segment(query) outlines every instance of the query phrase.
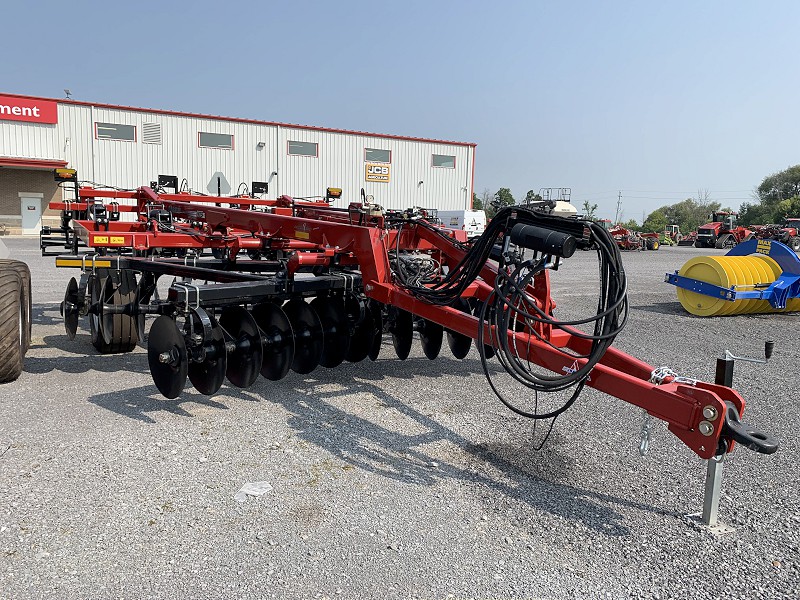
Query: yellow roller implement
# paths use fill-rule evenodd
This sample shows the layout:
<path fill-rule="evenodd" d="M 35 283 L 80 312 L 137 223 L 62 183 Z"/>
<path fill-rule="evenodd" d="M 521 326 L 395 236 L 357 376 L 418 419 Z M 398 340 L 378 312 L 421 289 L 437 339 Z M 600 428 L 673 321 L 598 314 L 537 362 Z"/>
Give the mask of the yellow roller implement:
<path fill-rule="evenodd" d="M 715 316 L 796 311 L 800 311 L 800 286 L 797 267 L 800 263 L 793 251 L 777 243 L 766 245 L 762 240 L 757 246 L 754 240 L 724 256 L 699 256 L 689 259 L 676 274 L 678 277 L 667 275 L 667 281 L 676 285 L 678 299 L 685 310 L 696 316 Z M 785 307 L 777 308 L 779 291 L 788 287 L 789 291 L 785 301 Z M 751 245 L 753 254 L 744 255 Z"/>

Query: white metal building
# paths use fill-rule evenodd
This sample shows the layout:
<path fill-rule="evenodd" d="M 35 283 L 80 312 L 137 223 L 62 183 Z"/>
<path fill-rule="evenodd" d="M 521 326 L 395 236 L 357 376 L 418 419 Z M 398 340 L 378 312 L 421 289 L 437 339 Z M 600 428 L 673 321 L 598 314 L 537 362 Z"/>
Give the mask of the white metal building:
<path fill-rule="evenodd" d="M 6 94 L 0 96 L 0 221 L 13 231 L 21 227 L 25 233 L 37 233 L 42 221 L 54 217 L 45 209 L 49 200 L 61 198 L 51 170 L 62 165 L 77 169 L 80 181 L 129 189 L 154 182 L 159 174 L 177 176 L 192 191 L 214 195 L 231 195 L 259 181 L 270 185 L 266 197 L 273 198 L 285 194 L 295 197 L 322 196 L 328 186 L 343 188 L 343 197 L 336 202 L 340 207 L 359 200 L 362 187 L 386 208 L 429 207 L 445 210 L 470 209 L 473 192 L 475 144 L 379 134 L 204 115 Z"/>

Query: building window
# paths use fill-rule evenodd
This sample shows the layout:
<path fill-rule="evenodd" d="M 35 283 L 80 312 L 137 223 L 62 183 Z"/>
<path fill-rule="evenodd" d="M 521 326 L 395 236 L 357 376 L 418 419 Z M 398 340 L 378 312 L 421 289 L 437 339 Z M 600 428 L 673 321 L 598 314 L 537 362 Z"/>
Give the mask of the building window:
<path fill-rule="evenodd" d="M 211 148 L 226 149 L 233 150 L 234 140 L 233 135 L 227 134 L 223 134 L 199 132 L 198 137 L 198 142 L 200 147 Z"/>
<path fill-rule="evenodd" d="M 432 167 L 449 168 L 455 169 L 455 156 L 432 154 Z"/>
<path fill-rule="evenodd" d="M 95 123 L 96 139 L 105 139 L 127 141 L 136 141 L 136 127 L 132 125 L 117 124 L 109 123 L 99 123 Z"/>
<path fill-rule="evenodd" d="M 317 157 L 318 155 L 318 144 L 312 142 L 288 141 L 288 154 L 291 155 Z"/>
<path fill-rule="evenodd" d="M 391 163 L 391 151 L 381 149 L 365 148 L 365 162 L 374 163 Z"/>

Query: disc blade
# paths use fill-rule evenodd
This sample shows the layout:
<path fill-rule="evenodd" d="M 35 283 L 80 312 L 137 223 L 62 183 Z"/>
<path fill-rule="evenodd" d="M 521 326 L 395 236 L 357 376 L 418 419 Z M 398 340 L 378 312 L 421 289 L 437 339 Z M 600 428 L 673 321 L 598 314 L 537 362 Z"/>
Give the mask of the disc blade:
<path fill-rule="evenodd" d="M 113 342 L 114 326 L 114 314 L 106 310 L 106 305 L 113 304 L 113 299 L 115 287 L 111 276 L 105 278 L 102 286 L 100 298 L 101 303 L 97 306 L 100 310 L 98 316 L 99 318 L 100 332 L 106 344 L 110 344 Z"/>
<path fill-rule="evenodd" d="M 402 309 L 394 308 L 391 312 L 389 330 L 392 336 L 392 340 L 395 351 L 398 357 L 402 360 L 407 359 L 410 353 L 413 339 L 413 318 L 412 314 Z"/>
<path fill-rule="evenodd" d="M 339 299 L 321 296 L 314 299 L 310 304 L 320 320 L 323 333 L 323 350 L 319 363 L 323 367 L 330 368 L 335 367 L 343 362 L 349 348 L 350 340 L 347 318 L 343 304 Z"/>
<path fill-rule="evenodd" d="M 76 280 L 73 276 L 68 283 L 65 294 L 64 301 L 62 305 L 62 314 L 64 318 L 64 324 L 67 335 L 70 340 L 74 339 L 76 335 L 79 321 L 80 305 L 80 300 L 78 292 L 78 285 Z"/>
<path fill-rule="evenodd" d="M 447 339 L 448 345 L 454 357 L 460 360 L 466 357 L 469 351 L 472 341 L 470 337 L 448 329 L 447 332 Z M 465 313 L 470 313 L 470 307 L 468 302 L 463 298 L 459 298 L 452 306 Z"/>
<path fill-rule="evenodd" d="M 373 321 L 373 335 L 372 342 L 369 349 L 368 356 L 371 361 L 376 361 L 378 357 L 381 348 L 383 336 L 383 309 L 381 303 L 371 299 L 368 301 L 368 305 Z"/>
<path fill-rule="evenodd" d="M 374 336 L 373 329 L 373 321 L 372 316 L 365 304 L 364 300 L 352 294 L 348 294 L 345 299 L 345 309 L 350 326 L 351 335 L 349 347 L 345 357 L 348 362 L 359 362 L 363 360 L 368 356 Z"/>
<path fill-rule="evenodd" d="M 148 361 L 152 378 L 159 392 L 168 399 L 174 399 L 180 395 L 185 385 L 188 368 L 188 358 L 184 338 L 173 319 L 163 314 L 155 320 L 150 330 L 148 341 Z"/>
<path fill-rule="evenodd" d="M 279 305 L 269 302 L 254 306 L 252 313 L 262 333 L 264 343 L 263 360 L 260 374 L 267 379 L 274 381 L 284 378 L 290 369 L 294 355 L 294 338 L 291 325 L 288 318 Z"/>
<path fill-rule="evenodd" d="M 424 353 L 428 359 L 433 360 L 439 355 L 442 345 L 444 329 L 441 325 L 425 319 L 421 319 L 419 331 L 420 339 Z"/>
<path fill-rule="evenodd" d="M 211 396 L 220 389 L 225 378 L 227 367 L 227 356 L 223 331 L 212 314 L 206 314 L 211 326 L 211 333 L 210 338 L 203 341 L 204 350 L 202 354 L 203 359 L 199 362 L 191 361 L 188 366 L 188 378 L 199 393 Z M 203 325 L 193 313 L 192 324 L 192 333 L 196 335 L 203 335 Z"/>
<path fill-rule="evenodd" d="M 294 334 L 294 355 L 291 365 L 291 369 L 300 374 L 306 374 L 312 372 L 318 365 L 324 349 L 324 343 L 322 325 L 316 313 L 302 298 L 298 297 L 289 301 L 282 307 L 289 320 Z"/>
<path fill-rule="evenodd" d="M 239 388 L 248 388 L 257 380 L 263 361 L 263 352 L 261 334 L 255 319 L 247 310 L 240 306 L 230 306 L 223 309 L 220 319 L 219 324 L 228 334 L 235 345 L 235 349 L 228 354 L 226 376 L 230 383 Z"/>

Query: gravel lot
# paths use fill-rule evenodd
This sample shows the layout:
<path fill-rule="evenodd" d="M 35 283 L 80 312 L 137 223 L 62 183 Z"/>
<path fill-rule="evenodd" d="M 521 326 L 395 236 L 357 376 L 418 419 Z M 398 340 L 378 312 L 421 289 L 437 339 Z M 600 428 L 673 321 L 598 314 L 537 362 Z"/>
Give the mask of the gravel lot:
<path fill-rule="evenodd" d="M 672 248 L 623 255 L 630 286 L 631 320 L 615 345 L 641 359 L 700 379 L 713 380 L 714 360 L 724 349 L 759 356 L 766 338 L 778 343 L 768 365 L 736 364 L 735 386 L 749 403 L 744 420 L 774 434 L 783 443 L 777 455 L 762 456 L 740 448 L 726 460 L 720 517 L 736 531 L 719 537 L 702 528 L 689 514 L 700 511 L 706 465 L 658 423 L 648 457 L 638 456 L 641 411 L 589 388 L 559 421 L 543 450 L 535 451 L 545 429 L 510 414 L 488 390 L 476 351 L 458 362 L 445 350 L 437 361 L 426 360 L 417 342 L 408 361 L 400 362 L 386 339 L 379 360 L 258 383 L 244 392 L 226 385 L 211 399 L 188 388 L 179 400 L 164 400 L 152 384 L 143 346 L 128 355 L 97 356 L 83 323 L 75 342 L 67 340 L 57 309 L 72 271 L 55 269 L 53 258 L 39 257 L 36 239 L 5 238 L 13 256 L 27 261 L 33 270 L 34 339 L 21 379 L 0 389 L 0 598 L 759 598 L 800 597 L 800 509 L 796 427 L 800 411 L 797 394 L 800 343 L 798 315 L 767 315 L 701 319 L 684 314 L 664 276 L 694 255 L 721 251 Z M 577 253 L 552 277 L 560 315 L 591 311 L 596 301 L 594 253 Z M 262 481 L 273 486 L 266 494 L 239 502 L 233 497 L 244 483 Z"/>

